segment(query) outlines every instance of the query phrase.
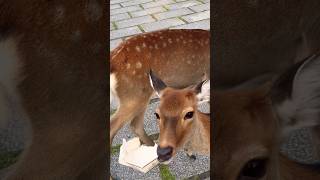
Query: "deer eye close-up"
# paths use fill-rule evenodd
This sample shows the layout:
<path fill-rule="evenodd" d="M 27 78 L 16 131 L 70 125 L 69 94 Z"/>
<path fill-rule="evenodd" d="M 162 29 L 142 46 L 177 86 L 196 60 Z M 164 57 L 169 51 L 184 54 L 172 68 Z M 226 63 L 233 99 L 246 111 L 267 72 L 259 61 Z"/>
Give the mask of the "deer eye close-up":
<path fill-rule="evenodd" d="M 184 118 L 185 120 L 193 118 L 193 116 L 194 112 L 192 111 L 191 111 L 187 113 L 186 114 Z"/>
<path fill-rule="evenodd" d="M 160 117 L 158 113 L 154 113 L 157 119 L 160 119 Z"/>
<path fill-rule="evenodd" d="M 259 180 L 259 179 L 264 177 L 266 173 L 267 158 L 263 158 L 261 159 L 255 159 L 248 161 L 242 169 L 239 175 L 238 180 Z"/>

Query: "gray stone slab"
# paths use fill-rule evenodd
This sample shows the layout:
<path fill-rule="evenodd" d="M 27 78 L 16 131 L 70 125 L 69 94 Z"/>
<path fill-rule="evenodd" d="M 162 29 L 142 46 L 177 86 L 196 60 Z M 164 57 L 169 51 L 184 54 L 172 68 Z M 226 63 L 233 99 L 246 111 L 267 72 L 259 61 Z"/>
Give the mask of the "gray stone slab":
<path fill-rule="evenodd" d="M 181 17 L 185 20 L 190 23 L 206 19 L 210 19 L 210 11 L 202 11 L 204 12 L 194 13 L 189 15 L 183 16 Z"/>
<path fill-rule="evenodd" d="M 208 10 L 210 10 L 210 3 L 205 3 L 207 4 L 202 4 L 194 6 L 188 7 L 191 9 L 196 12 L 200 12 Z"/>
<path fill-rule="evenodd" d="M 157 7 L 155 7 L 146 9 L 139 11 L 130 12 L 130 13 L 132 16 L 133 17 L 137 17 L 141 16 L 148 15 L 160 12 L 163 12 L 167 10 L 160 6 Z"/>
<path fill-rule="evenodd" d="M 112 4 L 114 5 L 110 5 L 110 10 L 114 9 L 121 8 L 121 5 L 119 4 Z"/>
<path fill-rule="evenodd" d="M 129 1 L 127 0 L 111 0 L 110 2 L 110 6 L 111 5 L 119 3 Z"/>
<path fill-rule="evenodd" d="M 165 29 L 171 27 L 180 25 L 185 24 L 183 21 L 177 18 L 173 18 L 171 19 L 167 19 L 151 23 L 149 23 L 141 25 L 144 30 L 144 31 L 149 32 L 161 29 Z"/>
<path fill-rule="evenodd" d="M 181 2 L 168 5 L 166 5 L 167 8 L 171 10 L 176 9 L 184 8 L 197 5 L 201 4 L 199 1 L 195 0 L 190 0 L 182 2 Z"/>
<path fill-rule="evenodd" d="M 153 7 L 161 6 L 169 4 L 176 3 L 172 0 L 156 0 L 158 1 L 148 3 L 142 4 L 143 8 L 145 9 Z"/>
<path fill-rule="evenodd" d="M 149 15 L 145 15 L 147 16 L 143 16 L 129 19 L 120 21 L 117 21 L 116 24 L 119 29 L 123 28 L 128 27 L 134 26 L 146 23 L 154 22 L 156 20 Z"/>
<path fill-rule="evenodd" d="M 118 30 L 110 31 L 110 38 L 111 40 L 125 37 L 141 33 L 143 32 L 137 27 L 130 27 L 128 28 L 120 29 Z"/>
<path fill-rule="evenodd" d="M 210 28 L 210 19 L 205 20 L 199 21 L 192 23 L 186 24 L 173 27 L 170 29 L 200 29 L 209 30 Z"/>
<path fill-rule="evenodd" d="M 124 7 L 128 6 L 137 5 L 150 2 L 153 2 L 153 0 L 129 0 L 131 1 L 127 1 L 120 4 Z"/>
<path fill-rule="evenodd" d="M 116 9 L 112 9 L 110 12 L 111 15 L 119 14 L 127 12 L 137 11 L 138 10 L 142 10 L 142 9 L 141 7 L 136 5 L 137 6 L 130 6 Z"/>
<path fill-rule="evenodd" d="M 170 18 L 177 17 L 193 13 L 193 11 L 190 11 L 192 10 L 185 8 L 181 8 L 183 9 L 172 10 L 164 12 L 154 14 L 154 17 L 158 19 L 159 20 L 167 19 Z"/>
<path fill-rule="evenodd" d="M 123 14 L 118 14 L 110 16 L 110 21 L 118 21 L 131 18 L 129 14 L 127 13 L 121 13 Z"/>

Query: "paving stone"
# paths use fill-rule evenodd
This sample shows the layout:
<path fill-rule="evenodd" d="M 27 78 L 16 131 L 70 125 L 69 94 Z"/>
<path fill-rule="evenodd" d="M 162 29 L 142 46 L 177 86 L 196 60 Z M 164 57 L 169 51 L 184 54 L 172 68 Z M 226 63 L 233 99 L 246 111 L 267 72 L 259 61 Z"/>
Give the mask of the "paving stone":
<path fill-rule="evenodd" d="M 151 23 L 149 23 L 141 25 L 144 30 L 144 31 L 148 32 L 157 30 L 161 29 L 165 29 L 173 26 L 177 26 L 179 25 L 186 24 L 183 21 L 177 18 L 173 18 L 171 19 L 167 19 Z"/>
<path fill-rule="evenodd" d="M 164 12 L 155 14 L 153 15 L 159 20 L 166 19 L 174 17 L 177 17 L 193 13 L 190 9 L 184 8 L 182 9 L 180 9 L 169 11 Z"/>
<path fill-rule="evenodd" d="M 209 30 L 210 28 L 210 19 L 206 19 L 206 20 L 199 21 L 192 23 L 182 25 L 173 27 L 170 29 L 202 29 Z"/>
<path fill-rule="evenodd" d="M 137 6 L 130 6 L 116 9 L 112 9 L 110 14 L 112 15 L 119 14 L 127 12 L 130 12 L 139 10 L 143 9 L 141 7 L 136 5 Z"/>
<path fill-rule="evenodd" d="M 183 19 L 191 23 L 192 22 L 201 21 L 199 20 L 209 19 L 210 17 L 210 11 L 205 11 L 197 13 L 196 13 L 184 16 L 182 16 Z"/>
<path fill-rule="evenodd" d="M 127 13 L 121 13 L 123 14 L 118 14 L 110 16 L 110 21 L 118 21 L 131 18 L 129 14 Z"/>
<path fill-rule="evenodd" d="M 202 4 L 194 6 L 188 7 L 191 9 L 196 12 L 200 12 L 208 10 L 209 12 L 210 8 L 210 3 L 205 3 L 207 4 Z"/>
<path fill-rule="evenodd" d="M 111 40 L 110 43 L 110 50 L 112 50 L 118 46 L 122 41 L 122 39 L 114 39 L 116 40 Z"/>
<path fill-rule="evenodd" d="M 160 6 L 168 4 L 175 3 L 173 0 L 158 0 L 158 1 L 142 4 L 142 5 L 144 9 L 154 7 Z"/>
<path fill-rule="evenodd" d="M 124 7 L 128 6 L 137 5 L 149 2 L 153 2 L 153 0 L 129 0 L 131 1 L 127 1 L 120 4 Z"/>
<path fill-rule="evenodd" d="M 145 15 L 147 16 L 143 16 L 129 19 L 116 22 L 116 24 L 119 29 L 122 28 L 129 27 L 141 24 L 146 23 L 154 22 L 156 20 L 149 15 Z"/>
<path fill-rule="evenodd" d="M 129 1 L 127 0 L 111 0 L 110 2 L 110 6 L 111 5 L 119 3 Z"/>
<path fill-rule="evenodd" d="M 146 9 L 139 11 L 130 12 L 130 13 L 132 16 L 133 17 L 137 17 L 141 16 L 148 15 L 160 12 L 163 12 L 167 10 L 160 6 L 159 7 L 155 7 Z"/>
<path fill-rule="evenodd" d="M 110 5 L 110 10 L 113 9 L 121 8 L 120 4 L 112 4 L 114 5 Z"/>
<path fill-rule="evenodd" d="M 116 30 L 110 32 L 110 38 L 111 40 L 120 38 L 133 35 L 138 34 L 143 32 L 137 27 L 130 27 L 128 28 L 127 28 Z"/>
<path fill-rule="evenodd" d="M 201 4 L 199 1 L 195 0 L 188 0 L 190 1 L 186 1 L 172 4 L 168 5 L 166 5 L 167 8 L 171 10 L 176 9 L 184 8 L 196 5 Z"/>

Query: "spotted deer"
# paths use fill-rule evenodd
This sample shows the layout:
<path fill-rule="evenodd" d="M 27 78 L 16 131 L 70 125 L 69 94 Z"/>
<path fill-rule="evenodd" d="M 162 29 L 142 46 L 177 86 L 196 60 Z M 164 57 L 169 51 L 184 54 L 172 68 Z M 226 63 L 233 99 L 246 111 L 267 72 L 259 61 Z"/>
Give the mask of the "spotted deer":
<path fill-rule="evenodd" d="M 0 119 L 3 128 L 7 128 L 5 122 L 11 121 L 12 112 L 18 112 L 20 117 L 29 122 L 30 128 L 28 142 L 17 162 L 9 168 L 7 173 L 0 179 L 11 180 L 73 180 L 78 179 L 89 180 L 106 179 L 106 119 L 108 101 L 107 99 L 108 83 L 106 77 L 108 69 L 106 60 L 107 54 L 107 23 L 105 13 L 107 9 L 105 1 L 98 0 L 76 1 L 64 1 L 58 0 L 54 1 L 40 0 L 21 1 L 15 0 L 10 1 L 0 0 Z"/>
<path fill-rule="evenodd" d="M 198 103 L 200 99 L 207 102 L 210 98 L 210 95 L 205 87 L 208 87 L 210 81 L 204 81 L 192 88 L 188 87 L 183 89 L 176 89 L 168 86 L 150 70 L 150 81 L 153 88 L 160 98 L 160 105 L 156 110 L 155 115 L 158 121 L 160 132 L 159 146 L 157 147 L 158 160 L 163 163 L 168 163 L 180 148 L 186 149 L 189 156 L 193 152 L 197 152 L 201 154 L 209 155 L 210 151 L 210 114 L 203 113 L 198 110 Z"/>
<path fill-rule="evenodd" d="M 247 90 L 213 91 L 213 98 L 212 109 L 214 114 L 213 143 L 213 179 L 220 180 L 315 180 L 320 178 L 320 166 L 317 164 L 303 164 L 290 159 L 279 151 L 281 143 L 286 140 L 286 137 L 295 130 L 308 127 L 314 127 L 320 125 L 320 53 L 307 58 L 293 66 L 275 80 L 255 89 Z"/>
<path fill-rule="evenodd" d="M 122 43 L 110 53 L 110 96 L 119 103 L 118 109 L 111 118 L 110 127 L 110 138 L 111 142 L 116 133 L 125 123 L 130 122 L 133 131 L 140 139 L 144 143 L 148 145 L 153 145 L 154 143 L 147 135 L 144 129 L 144 112 L 151 96 L 154 92 L 149 82 L 148 74 L 151 69 L 171 87 L 179 88 L 186 87 L 197 82 L 202 78 L 204 73 L 208 75 L 210 70 L 210 44 L 210 35 L 209 31 L 203 30 L 190 30 L 175 29 L 171 30 L 162 30 L 138 35 L 128 39 Z"/>

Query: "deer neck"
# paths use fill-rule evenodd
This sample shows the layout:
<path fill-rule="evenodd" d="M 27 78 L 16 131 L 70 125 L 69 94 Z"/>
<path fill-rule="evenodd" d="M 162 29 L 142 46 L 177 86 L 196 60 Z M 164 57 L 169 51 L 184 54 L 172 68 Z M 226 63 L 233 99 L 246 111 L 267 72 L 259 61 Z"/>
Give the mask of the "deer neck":
<path fill-rule="evenodd" d="M 210 152 L 210 115 L 208 114 L 202 113 L 198 111 L 197 110 L 196 116 L 197 114 L 197 117 L 192 127 L 190 135 L 189 140 L 186 144 L 186 149 L 187 147 L 188 151 L 199 152 L 197 153 L 208 155 Z"/>

